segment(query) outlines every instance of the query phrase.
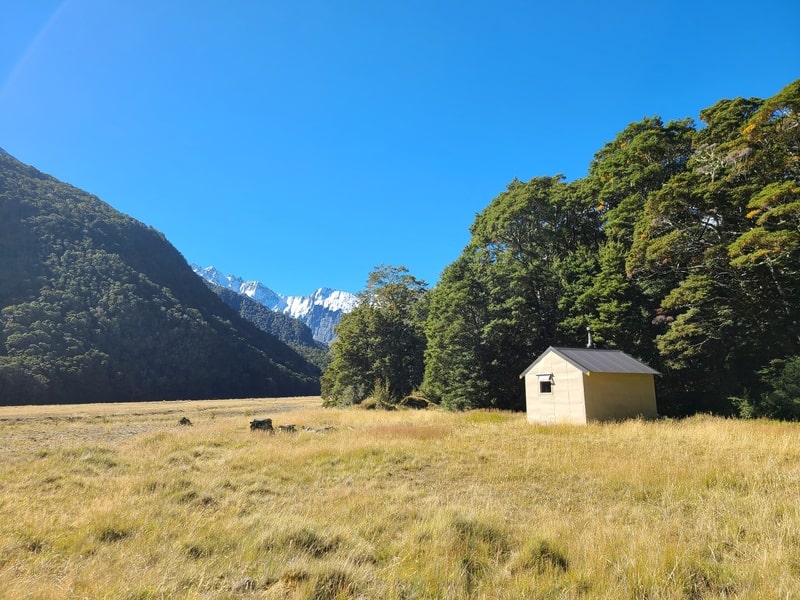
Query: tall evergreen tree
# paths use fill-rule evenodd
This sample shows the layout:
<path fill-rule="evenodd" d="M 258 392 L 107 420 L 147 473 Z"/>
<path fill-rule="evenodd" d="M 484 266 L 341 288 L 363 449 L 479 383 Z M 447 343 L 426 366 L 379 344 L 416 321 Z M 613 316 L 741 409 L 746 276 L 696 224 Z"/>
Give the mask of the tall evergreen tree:
<path fill-rule="evenodd" d="M 446 406 L 457 408 L 493 407 L 519 409 L 525 404 L 518 376 L 534 355 L 559 340 L 560 302 L 565 264 L 572 264 L 569 258 L 586 246 L 595 245 L 599 221 L 597 213 L 561 176 L 535 178 L 526 183 L 515 179 L 476 219 L 471 229 L 472 240 L 453 267 L 445 271 L 433 295 L 427 328 L 429 348 L 426 358 L 426 375 L 423 389 Z"/>
<path fill-rule="evenodd" d="M 337 329 L 337 338 L 331 346 L 332 360 L 322 378 L 322 396 L 328 405 L 341 405 L 358 404 L 375 392 L 385 395 L 388 402 L 397 403 L 419 386 L 422 380 L 425 337 L 422 326 L 426 312 L 425 307 L 427 284 L 409 274 L 406 267 L 382 266 L 374 268 L 369 276 L 366 289 L 359 294 L 359 304 L 353 311 L 343 316 Z"/>
<path fill-rule="evenodd" d="M 733 409 L 728 399 L 758 384 L 757 369 L 768 361 L 798 352 L 797 255 L 797 220 L 792 223 L 798 178 L 797 159 L 797 84 L 793 84 L 772 100 L 765 102 L 755 99 L 720 102 L 700 115 L 710 121 L 699 136 L 689 170 L 675 176 L 660 190 L 650 195 L 638 220 L 628 262 L 630 273 L 659 305 L 659 317 L 667 327 L 656 340 L 670 400 L 683 411 L 702 410 L 728 411 Z"/>

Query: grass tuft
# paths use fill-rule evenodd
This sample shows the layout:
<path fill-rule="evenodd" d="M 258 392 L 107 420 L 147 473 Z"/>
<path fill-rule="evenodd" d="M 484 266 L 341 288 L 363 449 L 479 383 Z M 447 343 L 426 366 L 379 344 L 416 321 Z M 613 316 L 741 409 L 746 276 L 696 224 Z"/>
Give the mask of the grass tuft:
<path fill-rule="evenodd" d="M 101 542 L 106 543 L 119 541 L 126 538 L 130 535 L 129 531 L 123 529 L 111 528 L 105 528 L 97 533 L 97 539 Z"/>
<path fill-rule="evenodd" d="M 318 575 L 314 583 L 313 590 L 311 596 L 311 600 L 341 600 L 357 596 L 357 585 L 348 573 L 339 569 L 333 569 Z"/>
<path fill-rule="evenodd" d="M 569 569 L 569 562 L 566 552 L 556 544 L 547 540 L 534 540 L 526 544 L 521 550 L 518 568 L 536 571 L 541 571 L 549 569 L 565 572 Z"/>
<path fill-rule="evenodd" d="M 497 528 L 476 519 L 455 516 L 450 524 L 456 533 L 459 541 L 471 555 L 484 554 L 493 558 L 501 558 L 509 552 L 509 543 L 504 533 Z"/>
<path fill-rule="evenodd" d="M 284 542 L 291 551 L 307 553 L 315 558 L 320 558 L 336 550 L 341 545 L 341 540 L 338 536 L 320 535 L 306 528 L 302 528 L 291 532 L 286 535 Z"/>

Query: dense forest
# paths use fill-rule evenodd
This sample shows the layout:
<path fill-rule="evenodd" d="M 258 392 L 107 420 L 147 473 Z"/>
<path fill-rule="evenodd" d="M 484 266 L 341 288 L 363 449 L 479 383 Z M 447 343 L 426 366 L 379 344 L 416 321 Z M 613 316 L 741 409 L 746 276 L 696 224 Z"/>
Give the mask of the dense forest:
<path fill-rule="evenodd" d="M 0 150 L 0 404 L 36 404 L 239 397 L 269 397 L 318 393 L 320 369 L 287 345 L 236 314 L 196 276 L 179 252 L 158 232 L 122 214 L 95 197 L 28 167 Z"/>
<path fill-rule="evenodd" d="M 322 394 L 329 405 L 359 404 L 369 398 L 393 405 L 414 394 L 453 409 L 484 407 L 523 409 L 524 397 L 519 373 L 548 346 L 583 346 L 590 326 L 600 347 L 622 349 L 662 372 L 656 385 L 660 414 L 673 415 L 703 412 L 800 419 L 800 79 L 769 99 L 741 98 L 722 100 L 699 113 L 700 126 L 690 118 L 664 123 L 658 116 L 631 123 L 596 153 L 584 178 L 568 182 L 559 174 L 512 182 L 473 221 L 470 242 L 432 290 L 401 267 L 379 267 L 371 274 L 357 309 L 343 318 L 332 351 L 332 362 L 322 379 Z"/>

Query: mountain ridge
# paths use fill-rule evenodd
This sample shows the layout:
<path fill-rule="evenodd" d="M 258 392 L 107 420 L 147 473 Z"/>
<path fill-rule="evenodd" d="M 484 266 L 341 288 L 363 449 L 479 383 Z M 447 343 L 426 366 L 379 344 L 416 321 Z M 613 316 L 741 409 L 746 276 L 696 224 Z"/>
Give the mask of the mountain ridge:
<path fill-rule="evenodd" d="M 273 311 L 262 304 L 252 299 L 248 296 L 227 288 L 223 288 L 204 279 L 204 283 L 228 305 L 242 317 L 254 324 L 258 328 L 276 337 L 291 347 L 322 371 L 326 368 L 330 360 L 328 344 L 314 339 L 311 329 L 304 323 L 286 314 Z"/>
<path fill-rule="evenodd" d="M 310 395 L 318 394 L 320 370 L 295 350 L 240 316 L 198 279 L 182 255 L 162 233 L 118 211 L 99 198 L 24 164 L 3 150 L 0 159 L 0 405 L 39 404 Z"/>
<path fill-rule="evenodd" d="M 325 287 L 319 288 L 311 294 L 304 296 L 288 296 L 278 293 L 256 280 L 247 280 L 235 275 L 225 274 L 214 266 L 202 267 L 196 264 L 190 264 L 193 271 L 204 280 L 222 288 L 228 289 L 251 298 L 273 311 L 288 315 L 307 325 L 311 329 L 315 340 L 328 344 L 335 339 L 335 328 L 343 315 L 355 308 L 359 298 L 354 294 Z"/>

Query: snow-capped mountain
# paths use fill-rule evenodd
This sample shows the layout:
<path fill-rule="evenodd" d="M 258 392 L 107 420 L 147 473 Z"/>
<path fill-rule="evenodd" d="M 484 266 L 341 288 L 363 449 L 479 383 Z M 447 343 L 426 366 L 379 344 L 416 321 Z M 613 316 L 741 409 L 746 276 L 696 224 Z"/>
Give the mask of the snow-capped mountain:
<path fill-rule="evenodd" d="M 329 344 L 335 337 L 334 330 L 342 315 L 351 311 L 358 304 L 355 294 L 322 287 L 309 296 L 287 296 L 277 293 L 255 280 L 245 280 L 239 277 L 225 274 L 212 266 L 205 268 L 192 264 L 193 271 L 204 279 L 221 287 L 230 289 L 247 296 L 276 312 L 287 314 L 301 321 L 310 327 L 316 340 Z"/>

